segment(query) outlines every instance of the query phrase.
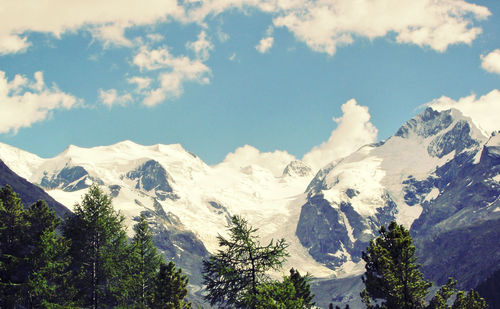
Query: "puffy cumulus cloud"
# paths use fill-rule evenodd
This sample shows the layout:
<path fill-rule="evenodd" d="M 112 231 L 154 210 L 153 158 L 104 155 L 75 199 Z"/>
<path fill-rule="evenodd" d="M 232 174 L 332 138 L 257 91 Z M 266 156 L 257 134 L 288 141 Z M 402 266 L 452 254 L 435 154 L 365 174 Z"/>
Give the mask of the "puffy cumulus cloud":
<path fill-rule="evenodd" d="M 132 98 L 130 94 L 125 94 L 120 96 L 115 89 L 104 90 L 100 89 L 99 92 L 99 97 L 102 103 L 108 106 L 108 107 L 112 107 L 114 105 L 124 105 L 132 101 Z"/>
<path fill-rule="evenodd" d="M 255 46 L 256 49 L 261 53 L 265 53 L 269 51 L 272 47 L 274 43 L 274 38 L 272 37 L 266 37 L 262 39 L 261 39 L 258 45 Z"/>
<path fill-rule="evenodd" d="M 167 99 L 179 97 L 183 91 L 183 83 L 188 82 L 195 82 L 201 84 L 208 84 L 210 81 L 211 70 L 199 59 L 191 59 L 185 56 L 175 56 L 170 53 L 167 48 L 162 48 L 151 50 L 143 47 L 138 54 L 133 58 L 133 63 L 139 67 L 141 71 L 158 71 L 156 82 L 160 86 L 155 88 L 145 83 L 143 78 L 139 86 L 143 85 L 142 94 L 144 95 L 143 104 L 150 106 L 156 105 Z M 139 81 L 136 77 L 135 82 Z"/>
<path fill-rule="evenodd" d="M 275 26 L 288 28 L 300 40 L 304 42 L 313 50 L 331 55 L 335 54 L 337 46 L 351 44 L 356 36 L 372 39 L 385 36 L 390 33 L 395 33 L 397 42 L 415 44 L 419 46 L 426 46 L 439 51 L 445 51 L 449 45 L 462 43 L 469 44 L 481 33 L 481 29 L 473 26 L 473 21 L 486 18 L 492 13 L 485 7 L 468 3 L 462 0 L 418 0 L 363 0 L 359 1 L 345 0 L 321 0 L 312 2 L 304 1 L 301 6 L 290 9 L 274 19 Z"/>
<path fill-rule="evenodd" d="M 341 117 L 332 119 L 337 123 L 337 127 L 333 130 L 328 140 L 320 145 L 315 147 L 303 157 L 303 161 L 310 165 L 314 169 L 319 169 L 331 162 L 351 154 L 362 146 L 376 141 L 378 131 L 374 125 L 369 121 L 371 117 L 369 112 L 368 107 L 358 105 L 354 99 L 352 99 L 343 104 L 341 108 L 343 113 Z"/>
<path fill-rule="evenodd" d="M 484 56 L 484 55 L 481 56 L 482 64 L 481 62 L 481 67 L 485 70 L 489 72 L 500 74 L 500 49 L 497 49 L 492 52 Z"/>
<path fill-rule="evenodd" d="M 186 43 L 186 48 L 187 48 L 195 52 L 196 56 L 200 59 L 204 61 L 208 60 L 210 51 L 214 49 L 214 45 L 207 39 L 207 36 L 205 31 L 201 31 L 197 38 L 197 41 L 191 42 Z"/>
<path fill-rule="evenodd" d="M 490 91 L 489 93 L 478 98 L 474 94 L 455 100 L 445 96 L 434 100 L 426 105 L 431 107 L 439 111 L 454 108 L 459 110 L 466 116 L 470 117 L 477 126 L 488 136 L 495 130 L 500 130 L 500 123 L 499 119 L 500 111 L 500 91 L 497 89 Z"/>
<path fill-rule="evenodd" d="M 30 44 L 26 39 L 25 33 L 30 31 L 48 33 L 58 37 L 63 33 L 80 29 L 89 29 L 99 38 L 109 42 L 121 45 L 129 45 L 130 43 L 123 35 L 124 29 L 138 25 L 146 25 L 173 19 L 184 20 L 184 8 L 178 4 L 177 0 L 145 0 L 140 2 L 133 0 L 111 0 L 101 1 L 97 0 L 77 1 L 55 0 L 40 1 L 36 0 L 28 0 L 24 1 L 3 1 L 0 8 L 0 53 L 4 54 L 20 52 L 26 49 Z"/>
<path fill-rule="evenodd" d="M 284 169 L 291 161 L 296 160 L 294 156 L 285 151 L 281 151 L 277 150 L 273 152 L 260 152 L 257 148 L 247 145 L 237 148 L 234 152 L 227 155 L 223 162 L 217 166 L 228 166 L 237 169 L 245 168 L 250 165 L 256 165 L 271 171 L 274 176 L 278 177 L 282 175 Z"/>
<path fill-rule="evenodd" d="M 0 71 L 0 133 L 17 132 L 20 128 L 32 126 L 31 124 L 42 121 L 50 117 L 52 111 L 60 109 L 71 109 L 80 101 L 73 96 L 59 90 L 55 85 L 48 87 L 44 81 L 42 72 L 35 72 L 33 81 L 23 76 L 17 74 L 10 82 L 6 77 L 5 72 Z"/>

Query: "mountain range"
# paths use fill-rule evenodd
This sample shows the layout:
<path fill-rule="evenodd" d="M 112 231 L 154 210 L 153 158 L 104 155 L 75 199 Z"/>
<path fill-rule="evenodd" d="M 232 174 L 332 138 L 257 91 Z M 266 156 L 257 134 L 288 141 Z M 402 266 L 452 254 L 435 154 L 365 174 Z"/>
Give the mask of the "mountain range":
<path fill-rule="evenodd" d="M 302 161 L 287 162 L 280 166 L 269 167 L 245 162 L 225 162 L 210 166 L 178 144 L 145 146 L 126 141 L 109 146 L 86 148 L 70 146 L 57 156 L 45 159 L 5 144 L 0 144 L 0 180 L 7 183 L 5 175 L 13 172 L 35 185 L 33 191 L 43 188 L 57 204 L 59 213 L 64 214 L 64 206 L 71 210 L 92 183 L 99 183 L 113 198 L 113 205 L 125 216 L 129 234 L 140 213 L 146 215 L 154 233 L 155 242 L 166 258 L 174 260 L 190 276 L 190 292 L 199 298 L 201 285 L 201 261 L 217 249 L 217 234 L 226 235 L 226 226 L 231 215 L 242 215 L 257 229 L 262 242 L 284 237 L 289 244 L 290 257 L 282 273 L 291 267 L 312 274 L 316 279 L 313 287 L 318 305 L 325 307 L 331 302 L 338 304 L 350 303 L 352 308 L 359 306 L 360 276 L 364 270 L 361 254 L 381 226 L 395 220 L 409 228 L 417 247 L 417 252 L 425 277 L 441 285 L 450 275 L 457 279 L 462 289 L 474 288 L 499 268 L 500 260 L 500 133 L 483 132 L 478 125 L 457 110 L 438 111 L 428 108 L 401 126 L 392 137 L 378 143 L 364 146 L 348 156 L 332 162 L 315 172 Z"/>

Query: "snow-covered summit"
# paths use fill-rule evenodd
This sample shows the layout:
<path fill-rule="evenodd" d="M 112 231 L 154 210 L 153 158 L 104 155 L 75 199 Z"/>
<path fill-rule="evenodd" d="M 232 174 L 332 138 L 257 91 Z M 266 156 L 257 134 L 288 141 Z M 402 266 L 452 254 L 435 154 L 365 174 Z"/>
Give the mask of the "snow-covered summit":
<path fill-rule="evenodd" d="M 313 172 L 311 168 L 307 164 L 302 161 L 297 160 L 293 160 L 295 161 L 292 161 L 287 165 L 283 171 L 282 177 L 309 177 L 313 175 Z"/>
<path fill-rule="evenodd" d="M 423 208 L 422 203 L 440 190 L 431 182 L 421 182 L 432 176 L 438 168 L 464 153 L 477 154 L 487 139 L 469 118 L 465 117 L 457 110 L 450 110 L 439 112 L 427 107 L 423 112 L 404 124 L 394 136 L 383 142 L 364 146 L 352 154 L 333 164 L 328 165 L 318 172 L 307 189 L 308 201 L 303 206 L 297 229 L 297 234 L 302 243 L 314 257 L 333 268 L 344 267 L 360 261 L 360 252 L 367 246 L 367 241 L 377 235 L 377 229 L 395 219 L 409 228 L 422 212 Z"/>

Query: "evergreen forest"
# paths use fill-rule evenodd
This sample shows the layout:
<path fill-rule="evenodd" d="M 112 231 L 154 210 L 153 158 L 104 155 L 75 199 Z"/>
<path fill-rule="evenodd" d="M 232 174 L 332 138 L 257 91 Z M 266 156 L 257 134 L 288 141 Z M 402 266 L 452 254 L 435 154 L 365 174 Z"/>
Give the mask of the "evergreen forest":
<path fill-rule="evenodd" d="M 124 219 L 113 207 L 111 198 L 96 185 L 91 186 L 79 205 L 75 205 L 74 212 L 61 221 L 42 199 L 25 208 L 16 193 L 8 185 L 0 189 L 0 308 L 162 308 L 177 309 L 192 308 L 192 304 L 188 299 L 188 277 L 171 261 L 167 262 L 154 245 L 147 217 L 139 216 L 133 228 L 133 237 L 127 237 Z M 281 279 L 270 277 L 269 270 L 281 270 L 289 254 L 286 239 L 273 240 L 266 244 L 261 243 L 254 228 L 241 216 L 233 216 L 228 227 L 228 238 L 218 236 L 219 250 L 203 261 L 204 298 L 212 307 L 261 309 L 274 308 L 317 308 L 311 290 L 312 274 L 303 274 L 292 267 Z M 457 282 L 451 278 L 431 295 L 431 282 L 425 280 L 416 259 L 415 250 L 409 230 L 393 221 L 388 227 L 381 226 L 379 233 L 362 254 L 366 271 L 362 278 L 365 287 L 360 296 L 367 309 L 476 309 L 489 308 L 485 300 L 474 290 L 466 292 L 455 289 Z M 485 283 L 479 290 L 495 295 L 490 284 Z M 497 272 L 491 282 L 497 282 Z M 348 303 L 342 309 L 350 308 Z"/>

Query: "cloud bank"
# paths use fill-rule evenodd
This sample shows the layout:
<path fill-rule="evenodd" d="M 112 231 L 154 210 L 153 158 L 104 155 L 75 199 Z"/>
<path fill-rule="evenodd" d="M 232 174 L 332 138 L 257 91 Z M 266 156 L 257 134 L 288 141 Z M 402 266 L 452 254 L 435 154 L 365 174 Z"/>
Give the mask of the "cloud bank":
<path fill-rule="evenodd" d="M 315 147 L 305 155 L 302 160 L 313 168 L 313 170 L 317 170 L 323 167 L 328 163 L 346 156 L 354 152 L 362 146 L 376 141 L 378 131 L 374 125 L 369 121 L 371 117 L 367 106 L 359 106 L 354 98 L 343 104 L 341 108 L 343 113 L 341 117 L 332 119 L 337 123 L 337 127 L 332 131 L 328 141 L 324 142 L 320 145 Z"/>
<path fill-rule="evenodd" d="M 500 123 L 499 119 L 500 111 L 500 90 L 496 89 L 478 98 L 475 94 L 455 100 L 445 96 L 434 100 L 426 105 L 439 111 L 454 108 L 459 110 L 466 116 L 470 117 L 477 126 L 488 136 L 494 131 L 500 130 Z"/>
<path fill-rule="evenodd" d="M 56 110 L 64 109 L 68 110 L 76 106 L 79 100 L 73 96 L 59 90 L 55 84 L 51 88 L 45 84 L 42 72 L 35 72 L 33 81 L 21 75 L 16 75 L 10 82 L 4 72 L 0 70 L 0 133 L 16 132 L 23 127 L 29 127 L 34 123 L 42 121 L 50 117 L 51 113 Z"/>
<path fill-rule="evenodd" d="M 31 44 L 28 39 L 28 32 L 48 33 L 58 37 L 67 32 L 83 29 L 89 30 L 94 36 L 109 45 L 132 46 L 132 41 L 125 36 L 126 30 L 133 27 L 173 21 L 184 23 L 196 23 L 208 29 L 207 21 L 214 17 L 231 10 L 245 11 L 249 9 L 257 10 L 272 16 L 274 26 L 288 29 L 298 39 L 316 51 L 334 55 L 338 46 L 350 44 L 358 37 L 373 39 L 394 33 L 396 42 L 414 44 L 443 52 L 452 44 L 469 44 L 482 32 L 481 28 L 474 26 L 474 22 L 488 17 L 491 13 L 487 8 L 461 0 L 362 0 L 358 1 L 346 0 L 320 0 L 316 1 L 298 0 L 187 0 L 179 3 L 175 0 L 146 0 L 139 2 L 133 0 L 81 1 L 48 0 L 44 1 L 28 0 L 24 1 L 10 1 L 0 9 L 0 55 L 25 51 Z"/>

